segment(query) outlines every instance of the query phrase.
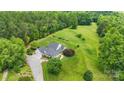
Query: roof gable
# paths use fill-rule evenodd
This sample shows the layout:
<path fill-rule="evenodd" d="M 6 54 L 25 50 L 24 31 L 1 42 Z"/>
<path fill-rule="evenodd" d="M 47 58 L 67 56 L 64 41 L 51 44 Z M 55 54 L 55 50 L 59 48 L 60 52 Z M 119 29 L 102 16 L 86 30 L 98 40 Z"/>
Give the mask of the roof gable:
<path fill-rule="evenodd" d="M 64 47 L 63 45 L 56 43 L 52 43 L 47 46 L 49 47 L 43 47 L 39 48 L 39 50 L 40 52 L 49 56 L 56 56 L 61 52 L 63 51 Z"/>

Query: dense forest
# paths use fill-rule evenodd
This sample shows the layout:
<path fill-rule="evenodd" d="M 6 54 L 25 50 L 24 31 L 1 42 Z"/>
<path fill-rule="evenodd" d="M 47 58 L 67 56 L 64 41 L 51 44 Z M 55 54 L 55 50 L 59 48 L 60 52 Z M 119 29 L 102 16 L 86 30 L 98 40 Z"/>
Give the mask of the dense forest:
<path fill-rule="evenodd" d="M 26 52 L 25 48 L 24 43 L 21 39 L 12 37 L 10 40 L 4 39 L 5 38 L 0 39 L 0 72 L 5 70 L 8 69 L 14 69 L 15 72 L 18 72 L 20 67 L 22 67 L 25 63 L 25 59 L 26 55 L 25 57 Z"/>
<path fill-rule="evenodd" d="M 35 40 L 42 38 L 43 38 L 48 35 L 64 28 L 65 28 L 69 27 L 74 29 L 78 26 L 76 25 L 90 25 L 91 22 L 96 22 L 100 14 L 101 15 L 105 15 L 112 14 L 112 12 L 0 12 L 0 37 L 6 38 L 8 39 L 12 37 L 12 36 L 21 38 L 25 43 L 26 44 L 27 44 L 32 41 Z"/>
<path fill-rule="evenodd" d="M 107 74 L 111 74 L 114 81 L 115 80 L 124 80 L 124 13 L 117 12 L 113 12 L 109 11 L 109 12 L 104 11 L 98 12 L 100 11 L 94 12 L 65 12 L 40 12 L 36 11 L 38 12 L 0 12 L 0 70 L 1 72 L 5 70 L 6 69 L 14 69 L 17 73 L 19 70 L 19 68 L 25 64 L 26 52 L 26 48 L 30 42 L 43 38 L 53 33 L 63 29 L 66 28 L 76 29 L 78 25 L 91 25 L 92 22 L 95 22 L 97 25 L 97 33 L 99 37 L 99 44 L 100 42 L 98 57 L 99 63 L 103 72 Z"/>
<path fill-rule="evenodd" d="M 103 69 L 104 69 L 105 73 L 108 73 L 112 75 L 113 79 L 118 80 L 124 80 L 124 15 L 123 13 L 119 13 L 114 15 L 108 16 L 100 16 L 98 22 L 97 21 L 98 27 L 97 32 L 100 37 L 101 37 L 100 39 L 100 43 L 99 52 L 100 50 L 99 56 L 99 60 L 102 65 Z"/>

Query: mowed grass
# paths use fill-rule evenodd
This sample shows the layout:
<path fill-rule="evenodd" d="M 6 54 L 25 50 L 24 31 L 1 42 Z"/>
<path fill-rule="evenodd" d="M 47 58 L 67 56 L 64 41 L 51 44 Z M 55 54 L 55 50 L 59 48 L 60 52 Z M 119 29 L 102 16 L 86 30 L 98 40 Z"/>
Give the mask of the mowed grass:
<path fill-rule="evenodd" d="M 2 80 L 3 74 L 4 73 L 0 73 L 0 80 Z"/>
<path fill-rule="evenodd" d="M 42 65 L 43 67 L 44 79 L 47 80 L 55 80 L 71 81 L 75 81 L 79 80 L 79 81 L 83 80 L 83 75 L 85 71 L 90 70 L 93 72 L 93 80 L 112 80 L 111 77 L 105 74 L 101 71 L 100 70 L 99 66 L 97 53 L 98 53 L 99 41 L 98 41 L 99 39 L 97 35 L 96 30 L 97 27 L 95 23 L 91 23 L 93 24 L 89 26 L 78 26 L 78 28 L 76 29 L 68 29 L 70 28 L 64 29 L 53 34 L 48 36 L 48 37 L 32 42 L 33 43 L 37 45 L 37 47 L 44 46 L 54 42 L 60 43 L 64 45 L 65 47 L 74 49 L 75 51 L 75 56 L 71 57 L 64 57 L 62 60 L 62 70 L 58 76 L 53 75 L 48 73 L 47 68 L 47 63 L 43 63 Z M 83 35 L 81 36 L 83 37 L 81 38 L 79 38 L 74 35 L 79 34 Z M 75 47 L 78 45 L 79 45 L 79 48 Z M 84 40 L 82 40 L 82 38 L 84 38 L 86 39 Z"/>

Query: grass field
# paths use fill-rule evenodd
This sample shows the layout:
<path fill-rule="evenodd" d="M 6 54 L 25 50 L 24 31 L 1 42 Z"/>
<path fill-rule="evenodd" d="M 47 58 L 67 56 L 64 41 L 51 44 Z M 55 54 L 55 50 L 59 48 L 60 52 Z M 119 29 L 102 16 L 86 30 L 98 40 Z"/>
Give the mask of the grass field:
<path fill-rule="evenodd" d="M 64 81 L 68 80 L 72 81 L 73 80 L 83 80 L 82 76 L 86 70 L 91 70 L 93 72 L 93 76 L 94 76 L 93 80 L 111 80 L 111 77 L 101 72 L 99 66 L 97 54 L 98 53 L 99 39 L 96 33 L 96 29 L 97 27 L 95 23 L 91 23 L 93 24 L 89 26 L 78 26 L 78 28 L 76 29 L 68 29 L 70 28 L 64 29 L 53 34 L 48 36 L 48 37 L 32 42 L 32 44 L 36 44 L 38 48 L 39 46 L 49 45 L 47 44 L 55 42 L 63 44 L 65 47 L 74 49 L 76 54 L 72 57 L 64 57 L 62 60 L 62 70 L 58 76 L 52 75 L 48 73 L 46 64 L 48 63 L 43 63 L 42 66 L 43 66 L 44 78 L 46 80 L 64 80 Z M 82 38 L 79 38 L 74 35 L 81 34 L 82 36 Z M 83 37 L 86 40 L 82 40 Z M 77 45 L 79 45 L 79 48 L 77 48 Z"/>

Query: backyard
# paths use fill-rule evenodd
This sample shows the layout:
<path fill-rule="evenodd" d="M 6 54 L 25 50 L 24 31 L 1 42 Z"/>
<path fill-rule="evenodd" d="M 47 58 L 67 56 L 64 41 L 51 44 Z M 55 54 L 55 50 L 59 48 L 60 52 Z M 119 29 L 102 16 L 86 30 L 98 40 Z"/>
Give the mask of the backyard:
<path fill-rule="evenodd" d="M 35 47 L 38 47 L 50 44 L 51 43 L 56 42 L 64 45 L 65 47 L 74 49 L 75 51 L 75 55 L 72 57 L 65 57 L 61 60 L 62 62 L 62 71 L 58 74 L 60 75 L 53 75 L 49 73 L 48 74 L 47 67 L 47 62 L 43 62 L 42 64 L 43 68 L 43 72 L 44 80 L 65 80 L 63 81 L 70 80 L 83 80 L 83 78 L 82 78 L 85 71 L 90 70 L 93 72 L 93 80 L 112 80 L 111 77 L 106 74 L 103 73 L 100 69 L 98 61 L 98 55 L 97 57 L 98 52 L 99 40 L 97 35 L 96 30 L 97 27 L 95 23 L 92 23 L 92 25 L 86 26 L 78 26 L 77 29 L 71 29 L 69 28 L 61 30 L 55 33 L 50 35 L 45 38 L 37 40 L 32 42 L 31 45 L 35 45 Z M 77 36 L 80 35 L 80 37 Z"/>

